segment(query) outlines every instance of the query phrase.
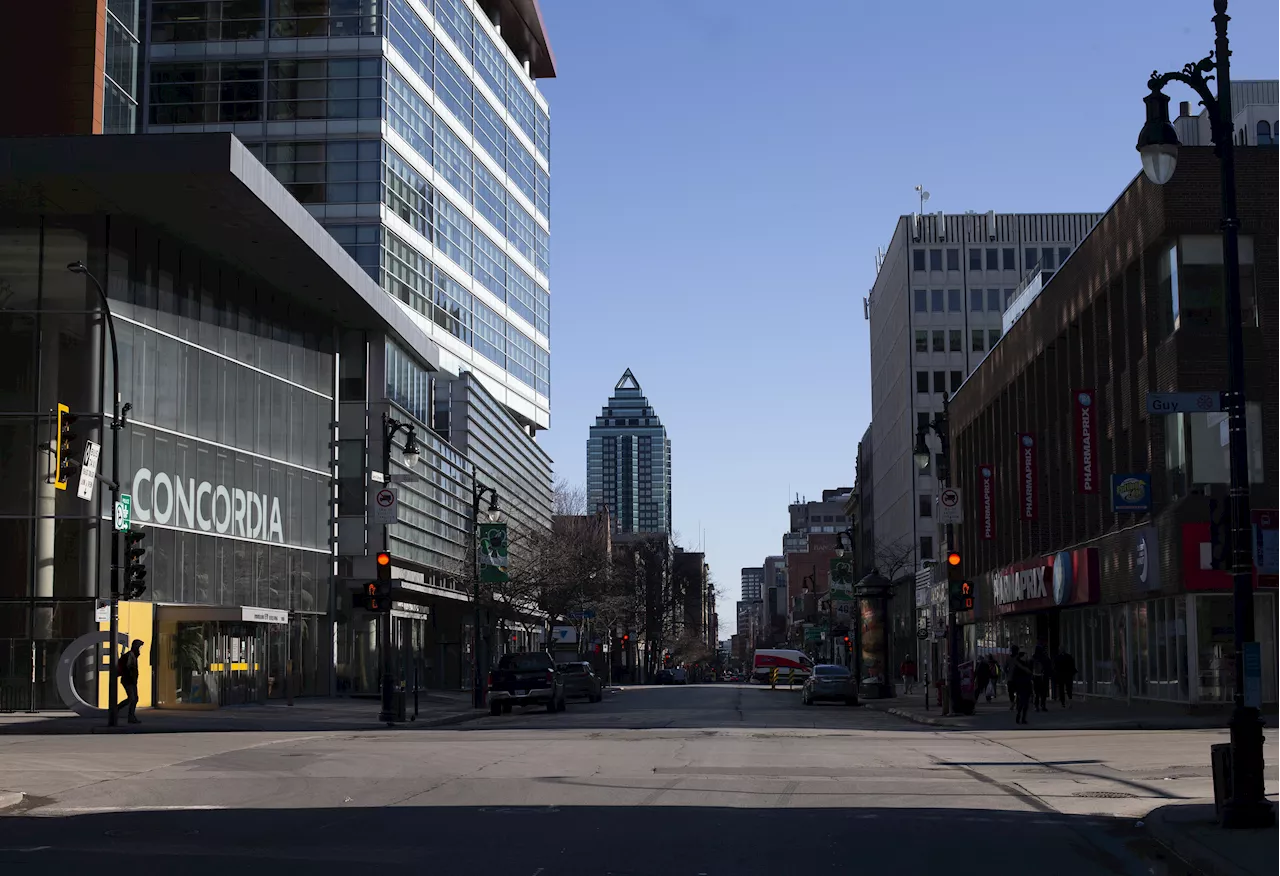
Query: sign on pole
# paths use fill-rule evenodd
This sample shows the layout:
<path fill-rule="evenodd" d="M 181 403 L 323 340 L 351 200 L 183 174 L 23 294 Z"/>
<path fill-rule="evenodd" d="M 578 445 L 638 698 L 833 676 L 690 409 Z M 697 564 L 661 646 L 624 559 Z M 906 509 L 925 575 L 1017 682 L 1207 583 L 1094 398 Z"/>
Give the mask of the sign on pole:
<path fill-rule="evenodd" d="M 847 602 L 853 600 L 853 572 L 852 557 L 835 557 L 830 560 L 830 584 L 831 598 L 837 602 Z"/>
<path fill-rule="evenodd" d="M 92 500 L 101 446 L 93 441 L 87 440 L 86 441 L 77 493 L 78 498 L 85 500 Z"/>
<path fill-rule="evenodd" d="M 119 499 L 115 504 L 114 513 L 114 529 L 118 532 L 128 532 L 131 527 L 131 495 L 122 493 Z"/>
<path fill-rule="evenodd" d="M 488 583 L 505 583 L 508 579 L 508 554 L 507 525 L 503 523 L 484 523 L 479 526 L 479 549 L 480 581 Z"/>
<path fill-rule="evenodd" d="M 1160 415 L 1184 412 L 1220 412 L 1224 410 L 1223 393 L 1216 391 L 1207 392 L 1152 392 L 1147 394 L 1147 410 L 1149 414 Z"/>
<path fill-rule="evenodd" d="M 375 493 L 371 516 L 372 524 L 377 525 L 388 525 L 398 522 L 398 504 L 396 495 L 391 489 L 382 488 Z"/>
<path fill-rule="evenodd" d="M 963 524 L 963 512 L 961 498 L 961 492 L 959 488 L 948 487 L 942 489 L 939 496 L 939 508 L 938 523 L 943 524 Z"/>

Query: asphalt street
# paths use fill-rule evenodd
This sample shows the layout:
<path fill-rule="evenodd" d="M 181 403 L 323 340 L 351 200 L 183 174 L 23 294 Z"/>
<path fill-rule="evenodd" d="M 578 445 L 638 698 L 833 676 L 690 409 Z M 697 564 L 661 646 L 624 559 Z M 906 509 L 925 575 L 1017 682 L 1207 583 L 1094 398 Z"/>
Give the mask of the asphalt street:
<path fill-rule="evenodd" d="M 988 874 L 995 868 L 1051 874 L 1181 874 L 1189 872 L 1144 835 L 1136 821 L 1154 806 L 1205 795 L 1204 775 L 1188 765 L 1205 761 L 1213 733 L 1120 731 L 962 733 L 914 725 L 882 713 L 839 705 L 800 706 L 798 693 L 744 686 L 626 687 L 597 704 L 574 701 L 561 715 L 530 710 L 441 729 L 399 728 L 374 732 L 190 734 L 91 736 L 12 736 L 0 738 L 0 789 L 23 791 L 28 799 L 0 817 L 0 873 L 47 873 L 91 868 L 97 874 L 157 872 L 256 874 L 305 871 L 309 874 L 411 872 L 516 876 L 721 876 L 841 873 L 868 866 L 898 873 Z"/>

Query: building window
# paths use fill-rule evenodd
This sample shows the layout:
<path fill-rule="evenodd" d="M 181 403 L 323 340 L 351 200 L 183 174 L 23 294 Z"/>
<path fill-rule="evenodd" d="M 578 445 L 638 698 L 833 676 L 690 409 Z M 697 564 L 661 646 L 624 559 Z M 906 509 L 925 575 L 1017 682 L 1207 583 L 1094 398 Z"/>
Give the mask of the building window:
<path fill-rule="evenodd" d="M 917 353 L 928 353 L 928 330 L 916 330 L 915 335 L 915 349 Z"/>
<path fill-rule="evenodd" d="M 1272 132 L 1271 127 L 1266 120 L 1259 120 L 1256 127 L 1257 137 L 1257 145 L 1263 146 L 1272 144 Z"/>
<path fill-rule="evenodd" d="M 975 248 L 969 250 L 969 267 L 971 271 L 978 271 L 982 269 L 982 250 Z"/>
<path fill-rule="evenodd" d="M 930 536 L 922 536 L 920 539 L 920 560 L 933 560 L 933 538 Z"/>
<path fill-rule="evenodd" d="M 949 344 L 950 352 L 963 352 L 962 341 L 962 329 L 951 329 L 949 332 Z"/>
<path fill-rule="evenodd" d="M 1071 247 L 1059 247 L 1058 252 L 1058 261 L 1059 269 L 1067 260 L 1071 253 Z"/>
<path fill-rule="evenodd" d="M 927 312 L 928 296 L 927 290 L 921 289 L 917 289 L 914 294 L 915 304 L 915 312 Z"/>
<path fill-rule="evenodd" d="M 929 371 L 917 371 L 916 380 L 916 389 L 917 393 L 929 393 Z"/>
<path fill-rule="evenodd" d="M 918 271 L 924 271 L 926 268 L 926 252 L 922 249 L 917 249 L 913 251 L 913 270 Z"/>
<path fill-rule="evenodd" d="M 944 290 L 939 289 L 931 290 L 931 295 L 932 311 L 936 313 L 944 312 Z"/>
<path fill-rule="evenodd" d="M 1002 248 L 1002 254 L 1003 270 L 1016 270 L 1016 252 L 1014 248 L 1010 247 Z"/>
<path fill-rule="evenodd" d="M 952 289 L 947 291 L 948 297 L 948 308 L 949 312 L 957 313 L 962 311 L 962 292 L 958 289 Z"/>
<path fill-rule="evenodd" d="M 946 251 L 947 271 L 960 271 L 960 252 L 958 248 L 948 248 Z"/>
<path fill-rule="evenodd" d="M 930 426 L 930 412 L 919 412 L 917 415 L 917 433 L 923 432 L 928 433 Z"/>
<path fill-rule="evenodd" d="M 1178 249 L 1176 242 L 1167 247 L 1159 256 L 1158 272 L 1160 293 L 1160 328 L 1163 336 L 1167 336 L 1178 328 L 1179 300 L 1177 267 Z"/>
<path fill-rule="evenodd" d="M 936 271 L 942 271 L 942 249 L 932 249 L 929 251 L 930 263 L 930 269 Z"/>
<path fill-rule="evenodd" d="M 982 352 L 985 348 L 985 332 L 981 329 L 974 329 L 972 332 L 972 352 Z"/>
<path fill-rule="evenodd" d="M 934 330 L 932 334 L 932 352 L 941 353 L 945 352 L 945 336 L 943 330 Z"/>
<path fill-rule="evenodd" d="M 1056 266 L 1054 258 L 1054 249 L 1051 247 L 1043 247 L 1041 250 L 1041 261 L 1043 270 L 1054 270 Z"/>
<path fill-rule="evenodd" d="M 1230 482 L 1230 470 L 1227 414 L 1223 412 L 1207 413 L 1194 412 L 1166 415 L 1166 464 L 1172 478 L 1176 480 L 1175 472 L 1185 472 L 1185 482 L 1193 486 L 1224 485 Z M 1246 406 L 1246 421 L 1249 482 L 1262 483 L 1264 479 L 1263 458 L 1264 443 L 1260 402 L 1248 402 Z"/>
<path fill-rule="evenodd" d="M 963 371 L 954 370 L 950 372 L 951 384 L 951 391 L 953 395 L 958 390 L 964 379 Z"/>
<path fill-rule="evenodd" d="M 1005 309 L 1008 309 L 1012 302 L 1015 290 L 1010 288 L 1004 290 L 1004 305 Z"/>
<path fill-rule="evenodd" d="M 986 254 L 986 269 L 990 271 L 994 271 L 999 269 L 998 248 L 987 248 L 985 252 Z"/>
<path fill-rule="evenodd" d="M 1225 330 L 1225 273 L 1223 263 L 1221 237 L 1216 235 L 1197 235 L 1180 237 L 1177 285 L 1178 306 L 1172 317 L 1175 329 L 1185 324 L 1200 328 Z M 1239 253 L 1242 319 L 1245 326 L 1258 326 L 1258 320 L 1256 304 L 1253 241 L 1252 237 L 1241 236 L 1239 240 Z"/>
<path fill-rule="evenodd" d="M 933 371 L 933 390 L 937 393 L 946 393 L 946 371 Z"/>
<path fill-rule="evenodd" d="M 990 329 L 988 333 L 988 347 L 993 349 L 1001 337 L 1001 329 Z"/>
<path fill-rule="evenodd" d="M 1029 271 L 1039 265 L 1039 253 L 1038 248 L 1030 247 L 1025 249 L 1025 257 L 1024 270 Z"/>
<path fill-rule="evenodd" d="M 972 289 L 970 292 L 970 297 L 971 311 L 980 313 L 983 309 L 984 293 L 982 289 Z"/>
<path fill-rule="evenodd" d="M 919 496 L 918 506 L 919 510 L 919 516 L 923 518 L 932 518 L 933 500 L 931 495 L 922 495 Z"/>
<path fill-rule="evenodd" d="M 987 310 L 994 313 L 1002 313 L 1000 289 L 989 289 L 987 292 Z"/>

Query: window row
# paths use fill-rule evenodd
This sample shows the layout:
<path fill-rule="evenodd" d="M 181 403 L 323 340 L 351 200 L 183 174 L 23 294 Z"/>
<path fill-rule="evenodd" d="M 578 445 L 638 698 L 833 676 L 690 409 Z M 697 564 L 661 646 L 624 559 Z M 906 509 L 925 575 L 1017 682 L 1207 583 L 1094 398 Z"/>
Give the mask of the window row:
<path fill-rule="evenodd" d="M 920 329 L 915 331 L 915 353 L 932 353 L 963 352 L 963 329 L 940 329 L 928 330 Z M 988 329 L 971 329 L 971 352 L 982 352 L 995 346 L 1002 333 L 1000 329 L 992 328 Z"/>
<path fill-rule="evenodd" d="M 258 40 L 268 38 L 373 36 L 378 34 L 378 0 L 158 0 L 151 5 L 151 39 L 153 43 L 218 41 L 225 40 Z"/>
<path fill-rule="evenodd" d="M 476 298 L 448 275 L 411 246 L 389 232 L 385 234 L 383 286 L 387 293 L 401 300 L 541 394 L 549 397 L 549 353 Z"/>
<path fill-rule="evenodd" d="M 1015 290 L 1011 288 L 1004 289 L 970 289 L 970 312 L 980 312 L 1003 313 L 1012 302 Z"/>
<path fill-rule="evenodd" d="M 940 370 L 932 371 L 918 370 L 916 374 L 916 393 L 948 393 L 947 384 L 948 371 Z M 965 377 L 963 371 L 957 370 L 950 370 L 950 393 L 954 394 L 963 382 Z M 932 372 L 932 388 L 931 390 L 930 377 Z"/>
<path fill-rule="evenodd" d="M 300 203 L 377 203 L 381 197 L 382 148 L 379 140 L 328 140 L 324 141 L 288 141 L 253 144 L 248 147 Z"/>
<path fill-rule="evenodd" d="M 1025 270 L 1029 271 L 1034 268 L 1047 271 L 1054 270 L 1065 262 L 1071 253 L 1071 247 L 1056 247 L 1056 260 L 1055 259 L 1055 247 L 1026 247 L 1025 252 Z"/>
<path fill-rule="evenodd" d="M 550 296 L 495 243 L 435 189 L 406 161 L 389 147 L 386 151 L 384 199 L 388 208 L 434 244 L 442 252 L 544 335 L 549 335 Z"/>
<path fill-rule="evenodd" d="M 395 70 L 387 69 L 387 125 L 398 134 L 454 188 L 468 203 L 473 205 L 523 255 L 545 276 L 549 276 L 549 236 L 497 177 L 493 175 L 453 133 L 448 124 L 436 115 L 412 87 Z"/>
<path fill-rule="evenodd" d="M 913 249 L 912 255 L 914 271 L 940 271 L 945 270 L 958 272 L 961 268 L 961 250 L 957 247 L 949 248 Z M 1017 270 L 1016 257 L 1016 249 L 1012 247 L 994 248 L 969 248 L 969 270 L 989 270 Z"/>
<path fill-rule="evenodd" d="M 160 125 L 328 119 L 381 118 L 381 58 L 171 63 L 153 64 L 151 70 L 149 124 Z"/>

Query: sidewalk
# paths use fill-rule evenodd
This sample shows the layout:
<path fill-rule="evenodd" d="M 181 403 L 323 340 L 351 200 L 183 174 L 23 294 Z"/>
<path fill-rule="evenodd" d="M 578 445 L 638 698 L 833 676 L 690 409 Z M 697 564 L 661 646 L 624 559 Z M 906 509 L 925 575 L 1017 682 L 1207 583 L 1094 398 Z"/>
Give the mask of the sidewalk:
<path fill-rule="evenodd" d="M 282 701 L 272 700 L 268 704 L 226 707 L 213 710 L 184 710 L 140 709 L 138 715 L 142 723 L 130 726 L 121 713 L 119 728 L 108 730 L 105 715 L 86 719 L 71 712 L 12 713 L 0 715 L 0 735 L 33 735 L 111 733 L 169 733 L 350 730 L 374 730 L 387 728 L 378 718 L 380 704 L 377 698 L 298 698 L 291 707 Z M 408 720 L 395 726 L 402 728 L 421 729 L 457 724 L 485 716 L 489 712 L 472 708 L 470 691 L 432 691 L 419 694 L 417 719 L 413 720 L 414 703 L 411 695 L 407 704 Z"/>
<path fill-rule="evenodd" d="M 1144 822 L 1152 836 L 1185 862 L 1208 876 L 1274 876 L 1280 869 L 1280 838 L 1276 827 L 1258 830 L 1225 830 L 1217 825 L 1213 803 L 1205 804 L 1177 804 L 1160 807 L 1149 813 Z"/>
<path fill-rule="evenodd" d="M 962 730 L 1051 730 L 1118 729 L 1151 730 L 1226 729 L 1229 718 L 1227 714 L 1187 714 L 1185 706 L 1147 701 L 1129 704 L 1124 701 L 1098 697 L 1069 700 L 1065 710 L 1056 702 L 1050 701 L 1047 712 L 1029 711 L 1027 725 L 1014 724 L 1014 716 L 1004 692 L 990 704 L 980 699 L 974 714 L 943 717 L 943 710 L 937 705 L 936 690 L 931 689 L 929 708 L 925 707 L 923 690 L 918 686 L 911 696 L 904 696 L 900 685 L 897 698 L 880 700 L 865 699 L 861 702 L 868 708 L 889 713 L 917 723 Z M 1263 718 L 1269 728 L 1276 726 L 1275 717 L 1268 715 Z"/>

